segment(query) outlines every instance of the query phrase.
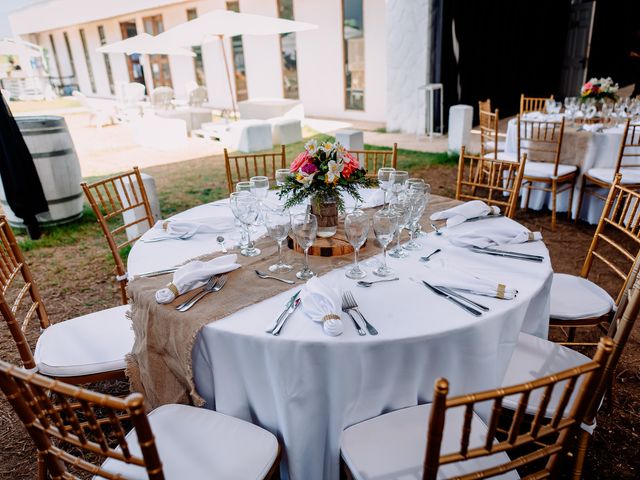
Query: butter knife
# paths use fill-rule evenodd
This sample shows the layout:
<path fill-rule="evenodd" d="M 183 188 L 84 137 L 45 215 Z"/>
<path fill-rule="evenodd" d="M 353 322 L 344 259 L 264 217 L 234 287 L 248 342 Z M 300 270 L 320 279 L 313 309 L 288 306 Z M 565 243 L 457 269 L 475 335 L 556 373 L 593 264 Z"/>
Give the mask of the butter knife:
<path fill-rule="evenodd" d="M 296 299 L 292 306 L 290 306 L 284 317 L 282 319 L 279 324 L 276 328 L 272 333 L 274 336 L 278 336 L 287 320 L 288 320 L 295 310 L 300 304 L 301 303 L 301 299 L 297 298 L 299 299 Z"/>
<path fill-rule="evenodd" d="M 284 309 L 276 319 L 273 324 L 270 328 L 265 331 L 268 333 L 272 333 L 278 326 L 283 317 L 286 315 L 300 294 L 301 290 L 299 290 L 285 303 Z"/>
<path fill-rule="evenodd" d="M 438 295 L 443 297 L 475 316 L 481 316 L 483 313 L 457 299 L 436 287 L 433 286 L 426 282 L 427 281 L 422 280 L 422 282 L 425 286 Z"/>

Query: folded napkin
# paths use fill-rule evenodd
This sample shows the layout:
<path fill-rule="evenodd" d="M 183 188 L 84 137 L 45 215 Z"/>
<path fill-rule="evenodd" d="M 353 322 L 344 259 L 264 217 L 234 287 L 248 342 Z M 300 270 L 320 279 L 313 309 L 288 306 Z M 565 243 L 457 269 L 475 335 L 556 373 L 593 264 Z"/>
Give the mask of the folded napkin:
<path fill-rule="evenodd" d="M 593 124 L 586 124 L 582 125 L 581 129 L 590 132 L 595 133 L 599 132 L 603 130 L 604 126 L 602 123 L 597 123 Z"/>
<path fill-rule="evenodd" d="M 451 228 L 464 222 L 472 218 L 483 217 L 489 215 L 496 215 L 500 213 L 500 208 L 495 206 L 489 206 L 485 203 L 479 200 L 473 200 L 446 210 L 433 213 L 430 218 L 432 220 L 447 220 L 447 227 Z"/>
<path fill-rule="evenodd" d="M 536 111 L 534 112 L 527 112 L 521 117 L 525 120 L 535 121 L 554 122 L 559 122 L 563 119 L 563 114 L 557 113 L 559 114 L 550 114 Z"/>
<path fill-rule="evenodd" d="M 192 236 L 198 233 L 217 233 L 226 232 L 234 229 L 235 226 L 233 218 L 206 218 L 204 219 L 180 220 L 170 220 L 158 221 L 154 226 L 154 230 L 163 231 L 169 236 L 181 237 L 182 236 Z"/>
<path fill-rule="evenodd" d="M 455 229 L 443 232 L 449 241 L 454 245 L 462 247 L 469 247 L 474 246 L 482 248 L 510 244 L 517 244 L 541 240 L 543 235 L 539 232 L 532 232 L 514 221 L 502 221 L 498 222 L 496 219 L 487 221 L 490 223 L 480 222 L 461 226 Z"/>
<path fill-rule="evenodd" d="M 174 272 L 172 281 L 166 287 L 161 289 L 156 292 L 155 297 L 157 302 L 163 304 L 171 303 L 176 297 L 196 288 L 203 286 L 213 275 L 220 274 L 232 271 L 241 266 L 236 262 L 237 258 L 237 254 L 228 254 L 205 262 L 197 260 L 188 263 L 179 268 Z"/>
<path fill-rule="evenodd" d="M 315 322 L 322 323 L 325 334 L 332 336 L 337 336 L 343 333 L 344 327 L 340 317 L 342 303 L 340 296 L 336 291 L 317 277 L 313 277 L 312 279 L 308 280 L 301 295 L 302 304 L 305 314 Z"/>
<path fill-rule="evenodd" d="M 443 286 L 452 289 L 460 289 L 467 290 L 471 293 L 505 299 L 513 299 L 517 294 L 517 290 L 502 283 L 491 279 L 483 278 L 474 274 L 459 270 L 455 268 L 447 267 L 434 267 L 430 266 L 423 275 L 424 279 L 432 285 Z"/>

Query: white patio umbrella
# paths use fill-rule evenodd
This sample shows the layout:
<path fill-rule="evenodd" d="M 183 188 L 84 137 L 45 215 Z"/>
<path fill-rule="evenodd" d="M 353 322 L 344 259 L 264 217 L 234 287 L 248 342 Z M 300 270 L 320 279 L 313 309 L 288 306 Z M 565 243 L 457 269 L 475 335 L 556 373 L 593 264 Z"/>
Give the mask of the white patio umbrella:
<path fill-rule="evenodd" d="M 155 37 L 169 45 L 190 46 L 203 44 L 213 40 L 217 37 L 220 42 L 230 95 L 235 115 L 237 110 L 223 41 L 224 37 L 231 37 L 239 35 L 272 35 L 318 29 L 317 25 L 272 17 L 251 14 L 239 13 L 227 10 L 213 10 L 195 19 L 178 25 Z"/>
<path fill-rule="evenodd" d="M 163 40 L 146 33 L 142 33 L 132 37 L 105 45 L 95 50 L 102 53 L 123 53 L 127 55 L 141 54 L 142 55 L 170 55 L 195 56 L 195 54 L 189 49 L 174 45 L 167 44 Z M 145 74 L 145 81 L 150 82 L 151 78 Z M 149 64 L 148 58 L 144 69 L 146 70 Z M 149 84 L 146 92 L 150 92 Z"/>

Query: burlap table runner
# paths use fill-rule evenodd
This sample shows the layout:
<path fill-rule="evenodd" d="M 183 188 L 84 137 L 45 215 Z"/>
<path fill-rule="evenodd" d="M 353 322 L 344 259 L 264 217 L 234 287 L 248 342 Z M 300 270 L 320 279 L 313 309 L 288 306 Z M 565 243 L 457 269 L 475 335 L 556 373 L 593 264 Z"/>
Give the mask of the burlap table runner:
<path fill-rule="evenodd" d="M 204 326 L 219 319 L 224 318 L 250 305 L 261 302 L 293 287 L 278 281 L 268 281 L 258 278 L 254 270 L 265 270 L 275 261 L 277 249 L 274 240 L 264 238 L 255 243 L 263 251 L 260 256 L 251 258 L 238 255 L 238 261 L 243 267 L 231 273 L 223 290 L 209 295 L 187 312 L 179 312 L 174 309 L 193 293 L 180 296 L 172 304 L 160 305 L 155 300 L 155 292 L 167 284 L 172 278 L 172 274 L 150 278 L 137 278 L 129 282 L 128 290 L 135 341 L 132 351 L 127 358 L 127 375 L 131 384 L 131 390 L 143 393 L 149 406 L 153 408 L 170 403 L 192 403 L 200 407 L 205 403 L 195 390 L 192 367 L 192 349 L 197 335 Z M 310 257 L 310 265 L 313 271 L 320 275 L 353 262 L 352 254 L 338 257 Z M 430 230 L 428 218 L 431 213 L 451 207 L 459 202 L 451 199 L 433 195 L 423 218 L 424 231 Z M 379 253 L 381 249 L 374 245 L 375 239 L 372 228 L 365 248 L 361 251 L 360 258 L 365 259 Z M 296 257 L 296 264 L 301 263 L 301 255 L 290 250 L 289 255 Z M 367 213 L 372 216 L 379 209 L 368 209 Z M 222 254 L 216 253 L 202 258 L 209 259 Z M 298 282 L 300 288 L 304 282 Z"/>

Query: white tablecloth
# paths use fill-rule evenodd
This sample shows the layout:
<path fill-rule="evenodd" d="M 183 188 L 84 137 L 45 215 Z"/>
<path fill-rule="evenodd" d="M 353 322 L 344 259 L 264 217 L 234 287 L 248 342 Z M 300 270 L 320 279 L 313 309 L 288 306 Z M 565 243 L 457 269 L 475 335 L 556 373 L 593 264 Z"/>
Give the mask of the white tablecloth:
<path fill-rule="evenodd" d="M 573 215 L 575 216 L 579 199 L 582 174 L 592 168 L 614 168 L 617 160 L 624 129 L 622 125 L 594 133 L 585 131 L 578 131 L 577 127 L 565 125 L 564 136 L 560 163 L 579 166 L 579 168 L 572 208 Z M 586 195 L 582 206 L 580 218 L 592 224 L 598 223 L 603 206 L 603 202 L 595 197 Z M 551 194 L 546 192 L 532 190 L 529 205 L 533 209 L 540 210 L 545 206 L 550 209 L 552 204 Z M 517 124 L 515 119 L 511 119 L 508 123 L 505 147 L 505 152 L 517 153 Z M 557 200 L 557 211 L 566 212 L 570 192 L 566 191 L 559 194 Z M 606 190 L 600 193 L 607 194 Z"/>
<path fill-rule="evenodd" d="M 320 325 L 309 320 L 299 308 L 277 338 L 263 332 L 283 307 L 284 302 L 302 285 L 206 326 L 197 339 L 193 354 L 194 375 L 198 391 L 207 402 L 206 407 L 253 422 L 276 434 L 284 445 L 283 474 L 295 479 L 339 479 L 339 446 L 341 432 L 348 426 L 389 411 L 430 401 L 435 378 L 444 377 L 450 379 L 452 395 L 499 386 L 520 330 L 546 338 L 548 326 L 549 299 L 552 271 L 546 247 L 540 242 L 505 247 L 518 251 L 544 255 L 548 258 L 541 264 L 477 254 L 450 245 L 444 237 L 430 234 L 420 239 L 424 248 L 407 259 L 389 259 L 389 265 L 396 270 L 401 280 L 364 289 L 345 277 L 343 268 L 327 274 L 328 284 L 352 290 L 366 317 L 381 333 L 377 336 L 359 337 L 347 316 L 344 334 L 338 337 L 325 337 Z M 426 266 L 417 259 L 437 247 L 444 249 L 432 261 L 501 281 L 520 290 L 518 297 L 510 301 L 481 297 L 475 299 L 490 307 L 490 312 L 476 318 L 409 279 L 419 279 Z M 218 250 L 213 235 L 197 235 L 190 240 L 135 244 L 129 256 L 129 272 L 134 274 L 174 265 L 194 256 Z M 175 217 L 230 216 L 228 208 L 210 203 L 185 212 Z M 300 268 L 302 256 L 288 251 L 290 261 Z M 363 265 L 369 274 L 378 262 L 373 257 Z M 504 218 L 486 221 L 512 222 Z"/>

